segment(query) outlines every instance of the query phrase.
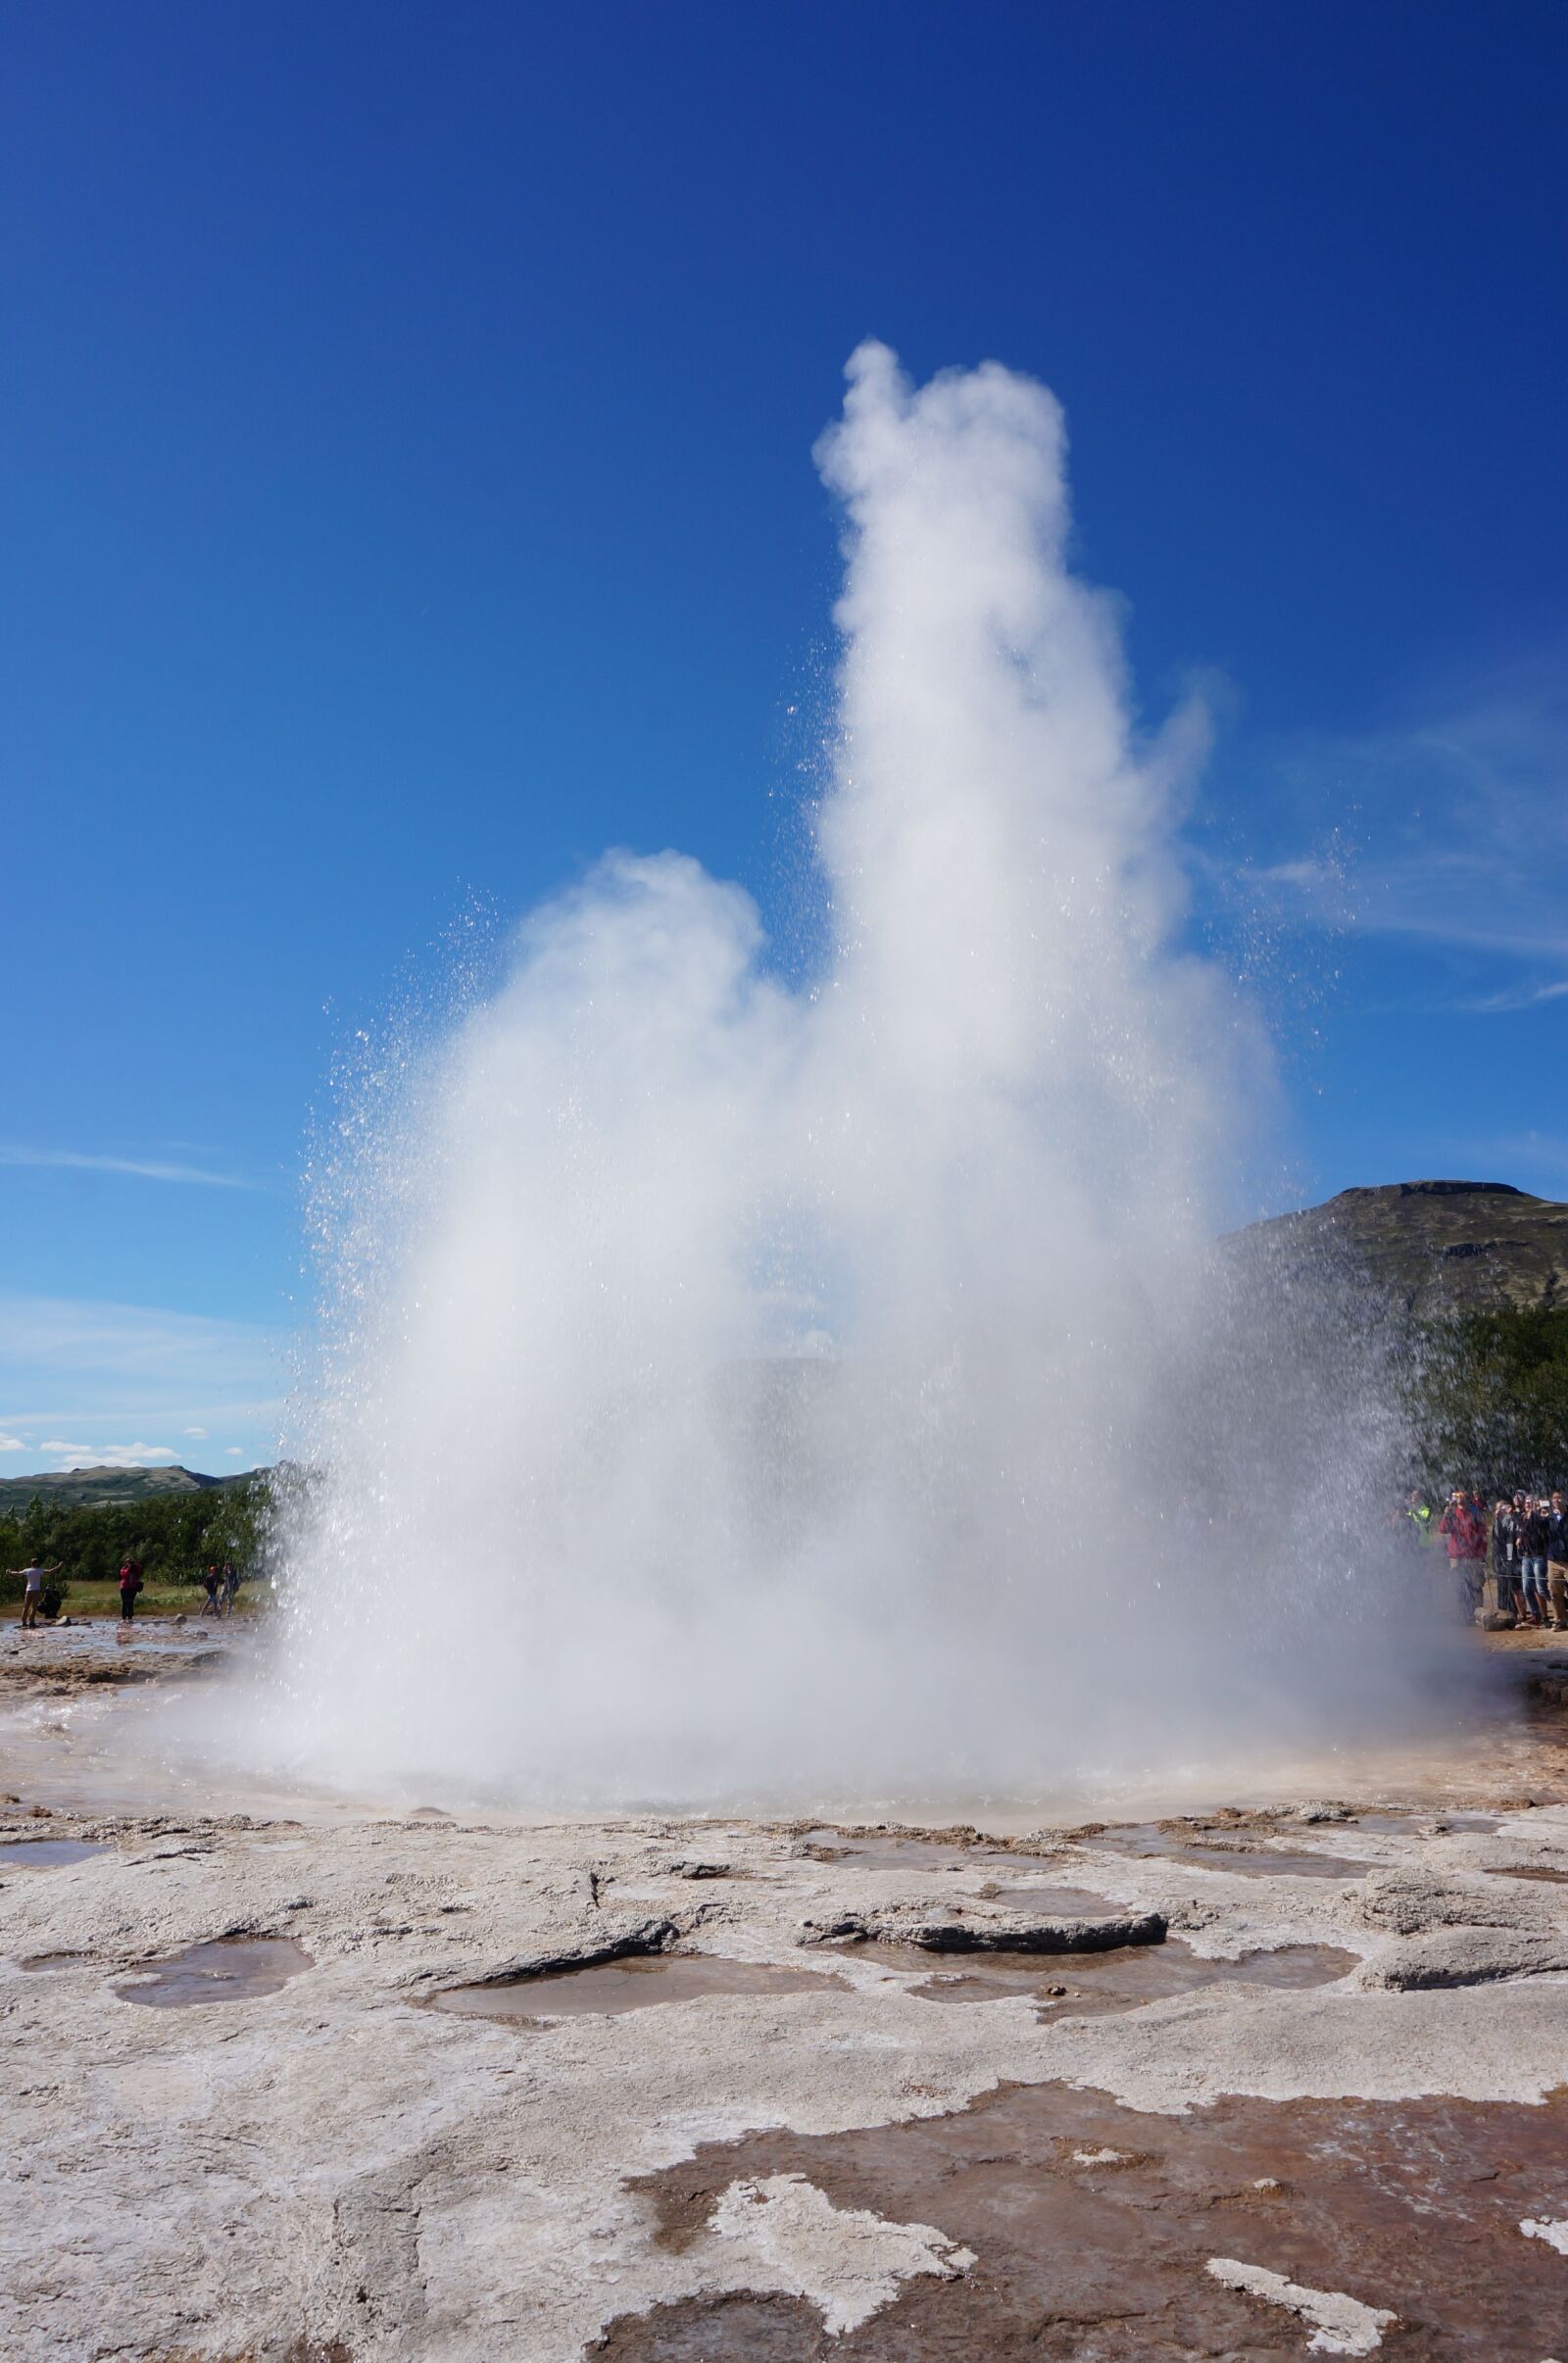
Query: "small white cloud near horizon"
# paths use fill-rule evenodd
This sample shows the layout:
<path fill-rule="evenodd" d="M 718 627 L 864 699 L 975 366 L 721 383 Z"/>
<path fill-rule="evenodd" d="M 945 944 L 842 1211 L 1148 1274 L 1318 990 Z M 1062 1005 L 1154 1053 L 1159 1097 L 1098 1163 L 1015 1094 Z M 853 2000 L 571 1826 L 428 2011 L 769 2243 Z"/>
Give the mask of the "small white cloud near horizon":
<path fill-rule="evenodd" d="M 173 1449 L 140 1442 L 124 1445 L 95 1445 L 72 1443 L 57 1439 L 41 1441 L 38 1452 L 57 1456 L 60 1466 L 67 1469 L 87 1466 L 131 1467 L 151 1465 L 161 1461 L 173 1462 L 179 1457 Z"/>
<path fill-rule="evenodd" d="M 243 1178 L 184 1164 L 64 1150 L 46 1150 L 13 1144 L 0 1144 L 0 1166 L 95 1171 L 155 1181 L 255 1191 L 263 1186 Z"/>
<path fill-rule="evenodd" d="M 163 1459 L 192 1456 L 192 1445 L 227 1432 L 259 1462 L 274 1457 L 276 1436 L 285 1416 L 290 1344 L 284 1333 L 255 1323 L 111 1302 L 10 1295 L 0 1290 L 0 1429 L 24 1441 L 25 1458 L 6 1460 L 7 1468 L 56 1465 L 37 1438 L 66 1444 L 88 1460 L 109 1464 L 124 1439 L 180 1437 L 181 1452 L 157 1448 Z"/>
<path fill-rule="evenodd" d="M 243 1448 L 236 1446 L 224 1448 L 227 1456 L 244 1457 Z"/>
<path fill-rule="evenodd" d="M 0 1434 L 0 1452 L 24 1451 L 30 1449 L 23 1439 L 7 1434 Z"/>

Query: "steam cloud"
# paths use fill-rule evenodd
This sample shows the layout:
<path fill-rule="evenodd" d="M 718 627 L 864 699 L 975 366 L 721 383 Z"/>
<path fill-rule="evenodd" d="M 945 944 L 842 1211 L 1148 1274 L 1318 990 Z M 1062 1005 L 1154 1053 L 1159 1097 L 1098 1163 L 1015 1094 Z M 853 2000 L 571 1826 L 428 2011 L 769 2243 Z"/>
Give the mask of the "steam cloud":
<path fill-rule="evenodd" d="M 1407 1603 L 1350 1568 L 1393 1440 L 1361 1343 L 1306 1350 L 1258 1300 L 1242 1302 L 1210 1250 L 1216 1175 L 1237 1153 L 1240 1098 L 1265 1077 L 1258 1046 L 1216 973 L 1175 948 L 1184 900 L 1172 837 L 1204 724 L 1185 712 L 1151 745 L 1135 736 L 1113 611 L 1067 571 L 1063 418 L 1047 391 L 994 365 L 913 389 L 873 343 L 852 359 L 845 411 L 816 455 L 848 517 L 835 774 L 814 820 L 829 949 L 808 987 L 779 981 L 752 900 L 679 855 L 614 856 L 522 926 L 512 972 L 375 1110 L 353 1112 L 318 1204 L 330 1286 L 322 1379 L 302 1451 L 322 1476 L 291 1516 L 283 1650 L 261 1715 L 273 1753 L 324 1776 L 554 1803 L 890 1805 L 1052 1794 L 1067 1782 L 1193 1758 L 1404 1709 L 1431 1656 L 1399 1627 Z"/>

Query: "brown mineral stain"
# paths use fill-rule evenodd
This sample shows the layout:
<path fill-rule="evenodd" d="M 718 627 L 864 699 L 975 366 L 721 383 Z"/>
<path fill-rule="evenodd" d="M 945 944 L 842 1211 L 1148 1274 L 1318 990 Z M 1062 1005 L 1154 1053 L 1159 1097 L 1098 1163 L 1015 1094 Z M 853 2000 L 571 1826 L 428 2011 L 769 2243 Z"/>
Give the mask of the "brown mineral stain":
<path fill-rule="evenodd" d="M 1261 2363 L 1304 2354 L 1306 2327 L 1208 2275 L 1209 2257 L 1234 2257 L 1398 2315 L 1380 2351 L 1388 2363 L 1537 2363 L 1563 2350 L 1568 2289 L 1562 2257 L 1518 2233 L 1522 2218 L 1568 2215 L 1568 2093 L 1536 2107 L 1439 2098 L 1394 2104 L 1226 2098 L 1177 2117 L 1140 2113 L 1096 2092 L 1056 2085 L 997 2090 L 950 2115 L 819 2138 L 773 2132 L 701 2149 L 692 2160 L 635 2183 L 668 2247 L 688 2251 L 705 2240 L 717 2197 L 734 2180 L 799 2172 L 839 2206 L 930 2225 L 976 2252 L 977 2262 L 959 2281 L 912 2281 L 861 2328 L 829 2338 L 818 2310 L 802 2297 L 704 2296 L 614 2320 L 591 2352 L 613 2363 Z"/>

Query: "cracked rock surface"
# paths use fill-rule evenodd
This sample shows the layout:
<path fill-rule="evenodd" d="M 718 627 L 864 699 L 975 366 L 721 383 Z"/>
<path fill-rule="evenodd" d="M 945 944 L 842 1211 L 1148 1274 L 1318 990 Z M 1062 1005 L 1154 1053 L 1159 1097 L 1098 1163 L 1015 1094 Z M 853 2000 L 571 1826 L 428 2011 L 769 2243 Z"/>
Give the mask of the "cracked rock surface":
<path fill-rule="evenodd" d="M 1256 2293 L 1286 2284 L 1363 2310 L 1393 2355 L 1461 2356 L 1494 2239 L 1509 2291 L 1483 2320 L 1497 2363 L 1554 2353 L 1542 2307 L 1568 2319 L 1568 2263 L 1537 2227 L 1568 2220 L 1568 2148 L 1554 2092 L 1568 2086 L 1568 1885 L 1493 1873 L 1568 1868 L 1568 1804 L 1497 1811 L 1494 1827 L 1369 1826 L 1350 1805 L 1250 1830 L 1249 1867 L 1121 1850 L 1091 1833 L 1006 1853 L 965 1842 L 803 1851 L 798 1829 L 634 1819 L 530 1828 L 444 1816 L 31 1813 L 23 1795 L 0 1825 L 0 2121 L 10 2202 L 0 2222 L 0 2353 L 44 2363 L 569 2363 L 578 2356 L 1069 2356 L 1301 2354 L 1304 2320 Z M 797 1991 L 714 1993 L 609 2014 L 508 2020 L 432 2010 L 432 1994 L 595 1962 L 694 1952 L 821 1973 Z M 268 1991 L 152 2009 L 115 1993 L 147 1964 L 246 1938 L 290 1939 L 306 1963 Z M 1408 2205 L 1438 2211 L 1466 2279 L 1446 2329 L 1440 2290 L 1415 2330 L 1398 2275 L 1409 2240 L 1379 2218 L 1436 2108 L 1449 2112 Z M 1095 1930 L 1113 1927 L 1231 1967 L 1227 1978 L 1156 2000 L 1094 2011 Z M 1317 2225 L 1315 2181 L 1402 2127 L 1360 2246 Z M 1288 1947 L 1334 1947 L 1329 1982 L 1288 1988 L 1250 1981 L 1247 1959 Z M 906 1946 L 963 1950 L 973 2002 L 934 2004 Z M 1256 1851 L 1346 1853 L 1354 1835 L 1355 1876 L 1258 1875 Z M 1023 1952 L 1046 1934 L 1039 1990 L 986 1986 L 988 1949 Z M 12 1846 L 43 1833 L 105 1850 L 40 1870 Z M 1051 1888 L 1104 1897 L 1104 1915 L 1050 1911 Z M 1006 2229 L 1035 2207 L 1047 2232 L 1022 2244 Z M 1225 2282 L 1207 2268 L 1216 2255 L 1254 2277 Z"/>

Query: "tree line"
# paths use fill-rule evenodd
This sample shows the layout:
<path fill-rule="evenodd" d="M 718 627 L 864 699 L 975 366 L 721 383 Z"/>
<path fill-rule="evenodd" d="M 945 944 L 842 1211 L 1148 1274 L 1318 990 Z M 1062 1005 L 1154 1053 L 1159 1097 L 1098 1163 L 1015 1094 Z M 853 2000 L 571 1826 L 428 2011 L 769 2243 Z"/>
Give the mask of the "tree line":
<path fill-rule="evenodd" d="M 1395 1364 L 1403 1388 L 1412 1478 L 1437 1496 L 1459 1482 L 1491 1499 L 1521 1487 L 1544 1491 L 1568 1482 L 1568 1310 L 1504 1310 L 1417 1323 L 1404 1333 Z M 231 1559 L 251 1576 L 262 1567 L 274 1499 L 284 1473 L 262 1471 L 234 1486 L 100 1506 L 62 1506 L 37 1495 L 21 1514 L 0 1515 L 0 1569 L 60 1560 L 65 1583 L 111 1579 L 127 1553 L 137 1556 L 155 1584 L 196 1584 L 208 1562 Z M 0 1600 L 20 1596 L 20 1579 L 0 1574 Z"/>
<path fill-rule="evenodd" d="M 1490 1501 L 1520 1488 L 1541 1492 L 1568 1484 L 1568 1310 L 1530 1309 L 1476 1313 L 1421 1324 L 1412 1335 L 1407 1365 L 1409 1418 L 1417 1477 L 1436 1496 L 1456 1484 L 1472 1487 Z"/>
<path fill-rule="evenodd" d="M 0 1569 L 21 1568 L 32 1560 L 61 1561 L 64 1584 L 113 1579 L 127 1554 L 142 1561 L 150 1584 L 196 1584 L 209 1562 L 231 1560 L 248 1575 L 259 1569 L 272 1497 L 271 1474 L 264 1471 L 233 1485 L 188 1494 L 172 1494 L 124 1503 L 85 1506 L 60 1505 L 37 1494 L 20 1514 L 0 1515 Z M 0 1598 L 16 1599 L 21 1593 L 20 1577 L 0 1574 Z"/>

